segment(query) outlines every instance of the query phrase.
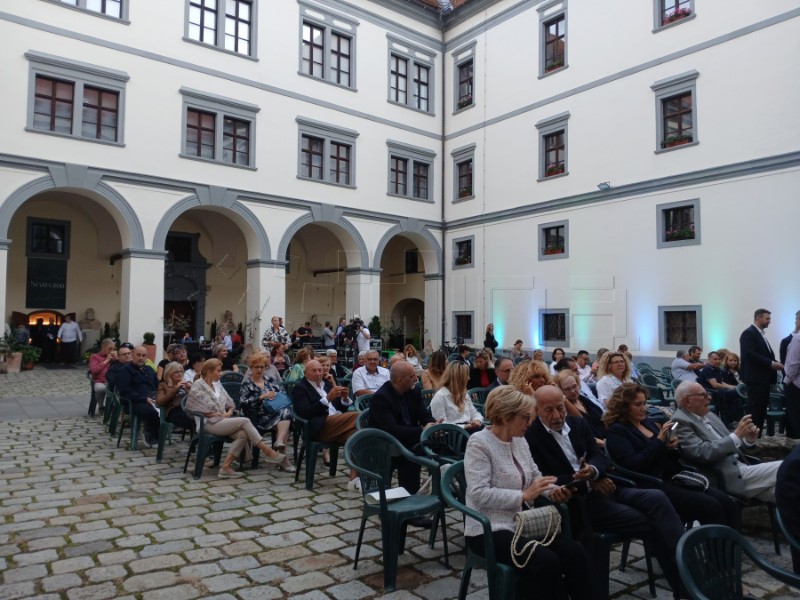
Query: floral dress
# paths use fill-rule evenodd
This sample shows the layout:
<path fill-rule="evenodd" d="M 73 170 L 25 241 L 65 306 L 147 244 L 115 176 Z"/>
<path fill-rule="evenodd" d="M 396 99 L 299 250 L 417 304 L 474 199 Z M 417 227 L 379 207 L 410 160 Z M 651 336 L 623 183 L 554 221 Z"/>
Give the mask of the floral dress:
<path fill-rule="evenodd" d="M 264 400 L 260 399 L 261 395 L 269 391 L 280 392 L 281 388 L 279 384 L 281 378 L 264 374 L 264 387 L 260 387 L 249 378 L 244 379 L 240 392 L 240 402 L 239 407 L 243 415 L 248 418 L 262 435 L 271 430 L 282 420 L 292 420 L 291 407 L 286 407 L 268 416 L 264 407 Z"/>

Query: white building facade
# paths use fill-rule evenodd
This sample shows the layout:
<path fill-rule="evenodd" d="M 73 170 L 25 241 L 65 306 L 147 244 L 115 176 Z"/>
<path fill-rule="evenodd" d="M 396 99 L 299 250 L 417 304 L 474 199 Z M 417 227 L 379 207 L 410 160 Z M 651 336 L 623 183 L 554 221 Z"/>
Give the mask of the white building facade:
<path fill-rule="evenodd" d="M 50 309 L 81 314 L 91 306 L 101 322 L 118 321 L 122 338 L 137 342 L 145 331 L 160 331 L 169 315 L 185 315 L 193 335 L 209 335 L 209 323 L 227 311 L 257 340 L 273 315 L 283 315 L 290 328 L 356 314 L 400 326 L 407 337 L 438 343 L 458 337 L 479 346 L 486 323 L 493 322 L 502 347 L 520 337 L 529 347 L 589 349 L 626 343 L 637 356 L 668 356 L 694 339 L 703 348 L 732 347 L 757 306 L 773 309 L 776 339 L 792 324 L 800 287 L 787 259 L 793 249 L 800 159 L 800 74 L 796 56 L 800 11 L 790 0 L 776 0 L 758 8 L 741 2 L 619 0 L 613 7 L 574 1 L 473 0 L 444 15 L 420 2 L 399 0 L 200 1 L 140 2 L 33 0 L 0 4 L 1 72 L 8 86 L 0 121 L 0 310 L 4 316 Z"/>

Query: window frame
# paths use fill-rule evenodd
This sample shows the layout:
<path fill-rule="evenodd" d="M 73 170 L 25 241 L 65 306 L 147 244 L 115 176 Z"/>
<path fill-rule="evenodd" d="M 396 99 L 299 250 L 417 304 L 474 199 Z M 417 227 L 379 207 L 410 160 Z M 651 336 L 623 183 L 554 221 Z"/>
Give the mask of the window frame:
<path fill-rule="evenodd" d="M 394 140 L 387 140 L 388 158 L 387 195 L 421 202 L 434 203 L 433 194 L 434 164 L 437 155 L 435 151 L 402 143 Z M 406 193 L 402 194 L 392 191 L 392 158 L 407 160 L 406 179 Z M 428 197 L 424 198 L 414 196 L 416 176 L 414 170 L 414 164 L 425 164 L 428 168 L 427 183 L 426 188 Z"/>
<path fill-rule="evenodd" d="M 453 114 L 460 113 L 476 106 L 476 63 L 475 59 L 476 55 L 477 41 L 472 42 L 453 51 L 451 55 L 453 59 Z M 460 99 L 460 75 L 461 67 L 468 63 L 472 63 L 472 71 L 471 82 L 472 92 L 470 97 L 471 102 L 459 107 Z"/>
<path fill-rule="evenodd" d="M 26 131 L 41 134 L 49 135 L 115 146 L 124 147 L 125 101 L 126 84 L 131 77 L 125 72 L 76 61 L 67 60 L 60 57 L 33 51 L 24 54 L 29 63 L 29 82 Z M 69 133 L 34 127 L 36 95 L 36 80 L 39 76 L 49 79 L 73 84 L 72 105 L 72 119 Z M 117 93 L 117 139 L 113 141 L 84 136 L 82 132 L 83 126 L 84 87 Z"/>
<path fill-rule="evenodd" d="M 697 145 L 699 144 L 696 82 L 699 76 L 699 71 L 693 70 L 678 75 L 657 81 L 651 85 L 655 97 L 656 119 L 656 144 L 655 153 L 659 154 Z M 692 101 L 692 140 L 668 147 L 661 144 L 667 144 L 664 135 L 664 101 L 690 92 Z"/>
<path fill-rule="evenodd" d="M 663 5 L 666 0 L 653 0 L 653 34 L 663 30 L 694 19 L 696 17 L 695 8 L 695 0 L 674 0 L 673 3 L 682 4 L 688 4 L 689 14 L 682 18 L 677 19 L 665 24 L 662 19 L 665 9 Z"/>
<path fill-rule="evenodd" d="M 569 258 L 569 220 L 561 220 L 553 222 L 538 224 L 538 261 L 556 260 Z M 558 228 L 563 226 L 563 247 L 564 249 L 562 253 L 558 253 L 550 254 L 546 253 L 545 240 L 546 242 L 546 230 L 551 229 Z"/>
<path fill-rule="evenodd" d="M 567 12 L 568 5 L 567 0 L 554 0 L 545 3 L 537 8 L 539 15 L 539 79 L 564 71 L 569 66 L 568 59 L 568 16 Z M 563 57 L 562 64 L 547 71 L 547 48 L 548 44 L 547 35 L 548 26 L 556 21 L 563 21 Z"/>
<path fill-rule="evenodd" d="M 469 344 L 474 343 L 475 335 L 475 311 L 452 311 L 452 339 L 454 340 L 458 339 L 457 317 L 469 317 L 471 321 L 470 333 L 469 337 L 465 336 L 463 339 L 464 344 Z"/>
<path fill-rule="evenodd" d="M 456 238 L 453 238 L 452 243 L 452 248 L 453 258 L 451 262 L 451 266 L 452 270 L 474 268 L 475 262 L 475 236 L 473 235 Z M 470 243 L 470 262 L 459 264 L 456 262 L 459 256 L 458 248 L 459 244 L 466 242 Z"/>
<path fill-rule="evenodd" d="M 703 340 L 702 317 L 702 305 L 658 305 L 659 347 L 659 351 L 673 351 L 684 350 L 690 345 L 695 345 L 703 347 L 702 338 Z M 695 312 L 696 330 L 696 342 L 693 344 L 690 342 L 675 344 L 667 343 L 666 320 L 666 313 L 671 312 L 691 312 Z"/>
<path fill-rule="evenodd" d="M 346 90 L 357 91 L 357 30 L 359 22 L 351 18 L 325 10 L 317 6 L 299 0 L 300 9 L 299 14 L 299 26 L 298 75 L 318 81 L 324 82 Z M 312 25 L 323 29 L 323 72 L 322 77 L 304 72 L 303 55 L 304 44 L 303 29 L 306 22 Z M 349 70 L 350 81 L 346 85 L 335 80 L 332 57 L 333 52 L 332 40 L 333 34 L 346 37 L 350 39 Z"/>
<path fill-rule="evenodd" d="M 543 348 L 570 347 L 570 311 L 566 308 L 540 308 L 538 311 L 539 341 Z M 562 340 L 551 340 L 545 339 L 544 316 L 556 314 L 564 316 L 564 332 L 565 338 Z"/>
<path fill-rule="evenodd" d="M 700 199 L 695 198 L 687 200 L 660 204 L 656 204 L 657 249 L 670 248 L 697 245 L 701 245 L 701 222 Z M 666 226 L 665 211 L 692 207 L 694 219 L 693 225 L 695 237 L 692 239 L 683 239 L 668 241 L 666 238 Z"/>
<path fill-rule="evenodd" d="M 192 2 L 200 2 L 204 0 L 185 0 L 184 30 L 183 41 L 222 52 L 228 54 L 257 61 L 258 23 L 258 0 L 236 0 L 243 2 L 248 2 L 250 6 L 250 47 L 247 53 L 227 49 L 225 45 L 226 35 L 226 26 L 227 14 L 225 8 L 226 2 L 222 0 L 217 0 L 217 5 L 215 19 L 215 40 L 213 44 L 190 37 L 190 15 Z"/>
<path fill-rule="evenodd" d="M 129 4 L 130 0 L 120 0 L 120 16 L 118 17 L 102 12 L 90 9 L 87 4 L 87 0 L 74 0 L 74 4 L 66 2 L 63 0 L 43 0 L 49 3 L 61 6 L 87 14 L 111 20 L 120 23 L 130 25 L 129 16 Z"/>
<path fill-rule="evenodd" d="M 356 131 L 297 116 L 298 132 L 297 178 L 301 180 L 332 185 L 339 187 L 356 189 L 356 140 L 360 133 Z M 323 143 L 322 158 L 322 179 L 313 178 L 302 174 L 302 152 L 304 136 L 321 139 Z M 331 144 L 342 144 L 350 147 L 349 165 L 350 182 L 346 184 L 330 180 L 331 166 Z"/>
<path fill-rule="evenodd" d="M 535 124 L 538 131 L 539 158 L 538 163 L 538 182 L 556 179 L 569 175 L 568 151 L 569 147 L 568 140 L 568 122 L 571 115 L 568 111 L 541 120 Z M 556 134 L 563 130 L 563 171 L 552 175 L 547 175 L 547 138 L 552 135 Z"/>
<path fill-rule="evenodd" d="M 29 216 L 26 223 L 26 257 L 31 258 L 40 258 L 62 260 L 69 260 L 70 256 L 71 236 L 71 221 L 42 218 Z M 35 252 L 32 247 L 33 235 L 33 227 L 37 225 L 55 226 L 64 227 L 64 252 L 60 254 L 47 252 Z"/>
<path fill-rule="evenodd" d="M 435 115 L 435 61 L 436 55 L 419 47 L 391 35 L 387 34 L 388 45 L 387 70 L 388 75 L 387 90 L 387 99 L 390 103 L 410 109 L 424 114 Z M 393 58 L 406 60 L 406 99 L 404 103 L 393 99 L 392 76 L 392 66 Z M 429 106 L 425 109 L 420 108 L 415 101 L 415 76 L 417 67 L 427 68 L 428 80 L 427 84 L 428 92 L 427 102 Z"/>
<path fill-rule="evenodd" d="M 252 170 L 256 170 L 256 116 L 260 109 L 257 105 L 246 103 L 233 99 L 181 86 L 179 90 L 182 97 L 181 150 L 178 155 L 182 158 L 226 166 Z M 210 158 L 188 154 L 186 150 L 188 141 L 187 132 L 189 109 L 213 114 L 215 118 L 215 129 L 214 158 Z M 249 122 L 249 160 L 247 165 L 239 164 L 223 160 L 224 150 L 224 126 L 226 118 Z"/>
<path fill-rule="evenodd" d="M 475 198 L 475 153 L 477 145 L 475 143 L 455 149 L 451 152 L 453 171 L 453 185 L 452 189 L 453 195 L 453 203 L 469 200 Z M 459 165 L 468 161 L 471 161 L 471 184 L 469 192 L 461 196 L 460 193 L 461 187 L 460 182 Z"/>

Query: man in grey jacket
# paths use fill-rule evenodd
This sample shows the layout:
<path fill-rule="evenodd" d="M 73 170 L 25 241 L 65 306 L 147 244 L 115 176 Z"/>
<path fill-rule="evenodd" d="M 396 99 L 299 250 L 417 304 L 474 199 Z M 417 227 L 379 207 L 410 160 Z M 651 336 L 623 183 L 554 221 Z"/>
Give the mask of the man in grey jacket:
<path fill-rule="evenodd" d="M 676 390 L 676 401 L 679 406 L 672 418 L 678 425 L 676 432 L 683 455 L 707 475 L 712 482 L 721 478 L 725 491 L 735 496 L 760 499 L 766 501 L 774 501 L 776 475 L 782 461 L 767 462 L 753 465 L 748 464 L 743 450 L 754 447 L 760 430 L 753 424 L 751 415 L 744 415 L 733 432 L 729 431 L 718 417 L 709 411 L 710 396 L 700 384 L 692 382 L 683 382 Z"/>

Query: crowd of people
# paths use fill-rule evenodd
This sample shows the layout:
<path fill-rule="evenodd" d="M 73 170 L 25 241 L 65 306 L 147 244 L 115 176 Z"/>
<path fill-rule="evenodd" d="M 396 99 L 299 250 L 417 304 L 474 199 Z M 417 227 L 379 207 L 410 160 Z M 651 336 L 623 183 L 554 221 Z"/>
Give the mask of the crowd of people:
<path fill-rule="evenodd" d="M 539 498 L 567 504 L 573 537 L 559 535 L 549 547 L 538 550 L 520 575 L 534 583 L 519 588 L 549 598 L 590 598 L 596 588 L 592 548 L 580 543 L 584 531 L 603 531 L 646 539 L 676 597 L 682 594 L 674 550 L 688 523 L 737 525 L 740 509 L 735 498 L 775 501 L 780 469 L 786 481 L 800 476 L 777 461 L 751 465 L 744 452 L 756 445 L 765 420 L 759 404 L 783 369 L 787 396 L 798 391 L 800 372 L 800 335 L 785 342 L 779 362 L 764 334 L 770 311 L 758 310 L 753 325 L 742 333 L 739 355 L 724 349 L 712 351 L 702 363 L 702 348 L 694 344 L 674 359 L 670 372 L 675 381 L 673 406 L 653 409 L 627 347 L 598 350 L 594 362 L 586 350 L 570 356 L 561 348 L 553 349 L 549 365 L 540 350 L 527 354 L 520 339 L 506 355 L 495 356 L 498 345 L 491 325 L 486 329 L 485 347 L 476 353 L 464 345 L 449 357 L 443 350 L 421 353 L 407 345 L 383 366 L 381 354 L 364 343 L 350 373 L 338 360 L 336 341 L 346 324 L 326 339 L 334 346 L 320 350 L 301 348 L 289 359 L 285 329 L 277 316 L 263 338 L 263 350 L 250 355 L 237 408 L 219 383 L 222 371 L 233 371 L 237 365 L 226 364 L 225 348 L 215 350 L 212 358 L 186 356 L 185 348 L 175 344 L 154 370 L 146 366 L 146 348 L 105 340 L 89 363 L 99 401 L 109 385 L 131 401 L 131 408 L 142 420 L 146 442 L 153 443 L 158 433 L 158 406 L 166 410 L 166 419 L 180 427 L 192 428 L 194 412 L 205 414 L 207 431 L 235 438 L 219 471 L 219 477 L 240 477 L 233 461 L 247 461 L 254 447 L 279 468 L 295 470 L 285 453 L 292 423 L 292 408 L 269 411 L 265 404 L 289 389 L 293 413 L 309 421 L 313 440 L 343 445 L 356 430 L 355 399 L 370 394 L 369 426 L 388 432 L 413 453 L 421 455 L 420 435 L 437 422 L 462 426 L 470 435 L 464 459 L 467 483 L 466 504 L 489 516 L 498 560 L 509 564 L 515 513 Z M 397 481 L 412 495 L 420 489 L 421 475 L 418 464 L 399 459 Z M 483 530 L 468 518 L 464 527 L 467 546 L 481 553 Z M 615 466 L 626 469 L 636 487 L 619 486 L 612 475 Z M 686 464 L 708 479 L 706 484 L 686 480 Z M 478 407 L 468 390 L 482 388 L 487 401 Z M 346 334 L 357 344 L 364 323 L 356 323 Z M 351 470 L 347 488 L 360 491 L 359 477 Z M 409 524 L 429 528 L 432 522 L 420 517 Z M 784 495 L 797 500 L 797 485 Z M 737 389 L 747 388 L 746 404 Z M 274 445 L 263 439 L 271 433 Z M 800 310 L 795 331 L 800 331 Z"/>

